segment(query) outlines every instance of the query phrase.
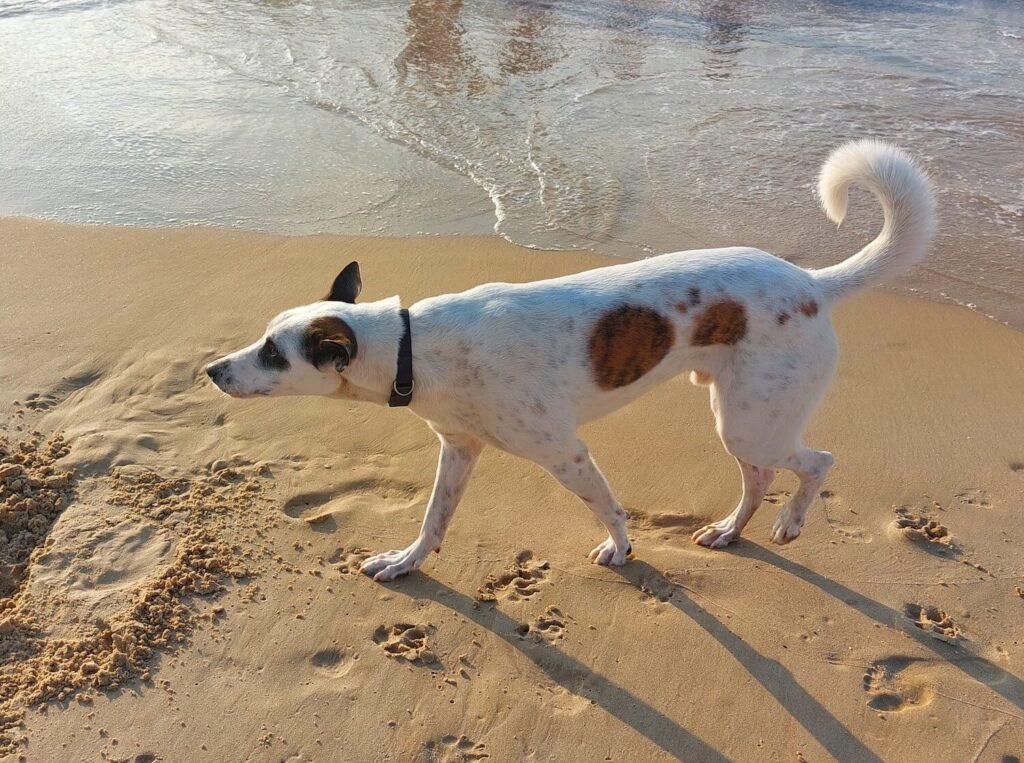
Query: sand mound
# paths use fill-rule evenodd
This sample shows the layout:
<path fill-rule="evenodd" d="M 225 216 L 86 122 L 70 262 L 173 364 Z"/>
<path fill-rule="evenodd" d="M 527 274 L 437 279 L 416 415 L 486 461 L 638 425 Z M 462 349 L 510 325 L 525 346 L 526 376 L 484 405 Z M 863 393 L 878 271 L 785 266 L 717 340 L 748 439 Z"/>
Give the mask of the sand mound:
<path fill-rule="evenodd" d="M 26 440 L 13 444 L 4 437 L 0 438 L 0 597 L 10 596 L 18 587 L 24 578 L 30 556 L 43 541 L 56 517 L 73 498 L 72 473 L 57 469 L 53 463 L 67 452 L 67 447 L 60 436 L 43 441 L 41 434 L 36 433 Z M 4 605 L 0 601 L 0 613 Z"/>
<path fill-rule="evenodd" d="M 263 489 L 253 467 L 224 467 L 211 474 L 168 479 L 143 468 L 123 467 L 84 485 L 55 463 L 70 450 L 59 435 L 46 440 L 37 434 L 14 444 L 0 439 L 0 554 L 5 598 L 0 599 L 0 756 L 15 752 L 23 741 L 19 730 L 26 708 L 49 700 L 88 699 L 89 690 L 114 688 L 134 679 L 150 680 L 149 666 L 156 650 L 172 650 L 186 643 L 198 620 L 218 615 L 210 600 L 224 590 L 228 580 L 246 578 L 254 568 L 262 549 L 253 531 L 252 508 Z M 62 532 L 62 512 L 69 517 L 70 532 Z M 76 516 L 84 513 L 97 514 L 89 524 Z M 89 494 L 88 502 L 78 503 L 79 492 Z"/>

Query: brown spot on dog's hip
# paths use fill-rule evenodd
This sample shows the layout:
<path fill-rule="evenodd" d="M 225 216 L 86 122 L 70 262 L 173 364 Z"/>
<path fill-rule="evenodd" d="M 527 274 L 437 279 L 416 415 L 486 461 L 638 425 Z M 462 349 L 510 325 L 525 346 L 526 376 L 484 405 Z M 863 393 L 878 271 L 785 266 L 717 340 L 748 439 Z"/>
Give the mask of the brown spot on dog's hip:
<path fill-rule="evenodd" d="M 613 389 L 633 383 L 654 368 L 669 352 L 674 342 L 674 327 L 664 316 L 651 308 L 633 305 L 624 305 L 606 313 L 598 320 L 591 333 L 588 345 L 590 363 L 597 385 L 604 389 Z"/>
<path fill-rule="evenodd" d="M 798 304 L 797 308 L 805 317 L 813 317 L 817 315 L 819 311 L 818 303 L 812 299 L 808 299 Z"/>
<path fill-rule="evenodd" d="M 708 306 L 700 314 L 695 321 L 691 343 L 697 346 L 707 346 L 717 344 L 732 345 L 737 343 L 746 335 L 747 327 L 747 318 L 745 306 L 734 300 L 724 300 Z"/>

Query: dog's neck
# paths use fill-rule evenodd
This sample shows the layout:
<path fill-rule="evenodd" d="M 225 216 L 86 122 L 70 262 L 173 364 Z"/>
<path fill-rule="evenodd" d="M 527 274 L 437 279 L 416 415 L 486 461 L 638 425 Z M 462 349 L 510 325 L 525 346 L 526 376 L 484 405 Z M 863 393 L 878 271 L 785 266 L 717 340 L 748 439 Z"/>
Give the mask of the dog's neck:
<path fill-rule="evenodd" d="M 358 342 L 357 356 L 341 376 L 341 384 L 334 397 L 387 404 L 395 378 L 399 345 L 405 328 L 399 313 L 401 305 L 398 296 L 359 305 L 358 309 L 345 312 L 344 320 L 352 327 Z"/>

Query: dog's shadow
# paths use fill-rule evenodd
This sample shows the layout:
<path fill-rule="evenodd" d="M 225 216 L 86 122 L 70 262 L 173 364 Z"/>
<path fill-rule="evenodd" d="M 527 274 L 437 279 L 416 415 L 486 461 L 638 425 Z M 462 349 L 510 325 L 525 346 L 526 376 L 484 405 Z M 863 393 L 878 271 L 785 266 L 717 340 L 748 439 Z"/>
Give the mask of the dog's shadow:
<path fill-rule="evenodd" d="M 495 634 L 531 660 L 553 680 L 569 691 L 597 705 L 644 736 L 668 754 L 682 760 L 725 761 L 729 759 L 641 698 L 549 643 L 521 637 L 521 624 L 494 605 L 485 605 L 424 574 L 415 574 L 391 589 L 413 598 L 432 599 Z M 819 702 L 804 689 L 784 665 L 762 655 L 689 597 L 685 592 L 649 564 L 635 559 L 624 567 L 611 569 L 647 596 L 654 589 L 661 600 L 670 603 L 696 623 L 733 655 L 825 749 L 840 760 L 881 761 L 876 755 Z M 699 687 L 694 687 L 691 697 L 680 697 L 681 701 L 701 702 Z M 691 648 L 700 649 L 701 645 L 692 643 Z"/>
<path fill-rule="evenodd" d="M 553 680 L 569 691 L 596 704 L 649 739 L 664 751 L 680 759 L 725 763 L 728 759 L 691 732 L 683 728 L 639 697 L 547 642 L 522 637 L 522 624 L 492 604 L 483 604 L 424 574 L 415 573 L 390 589 L 414 599 L 429 599 L 439 603 L 498 636 L 531 660 Z"/>
<path fill-rule="evenodd" d="M 826 576 L 763 547 L 748 543 L 739 543 L 731 549 L 733 554 L 770 565 L 805 581 L 883 626 L 910 637 L 948 663 L 979 683 L 986 686 L 1020 709 L 1024 709 L 1024 679 L 976 654 L 962 644 L 951 644 L 936 639 L 912 624 L 902 612 L 872 599 Z"/>

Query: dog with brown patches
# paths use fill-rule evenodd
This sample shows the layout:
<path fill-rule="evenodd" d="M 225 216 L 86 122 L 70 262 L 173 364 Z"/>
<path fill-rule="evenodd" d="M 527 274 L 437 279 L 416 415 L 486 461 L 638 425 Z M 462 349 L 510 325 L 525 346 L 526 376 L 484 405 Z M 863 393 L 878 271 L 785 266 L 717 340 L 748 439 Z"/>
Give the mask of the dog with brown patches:
<path fill-rule="evenodd" d="M 696 543 L 717 549 L 736 539 L 760 504 L 778 469 L 794 471 L 800 486 L 780 512 L 770 533 L 773 542 L 784 544 L 799 536 L 807 511 L 834 461 L 830 453 L 805 447 L 802 432 L 835 372 L 838 350 L 828 310 L 838 300 L 907 270 L 926 255 L 936 224 L 934 197 L 926 177 L 902 151 L 875 141 L 860 141 L 838 148 L 825 163 L 817 187 L 827 216 L 838 225 L 846 213 L 848 188 L 856 182 L 873 192 L 885 210 L 880 236 L 843 263 L 818 270 L 805 270 L 757 249 L 733 248 L 680 252 L 543 281 L 520 284 L 487 284 L 462 293 L 429 298 L 402 310 L 397 298 L 356 304 L 362 281 L 356 262 L 342 270 L 326 299 L 278 314 L 258 341 L 207 366 L 207 374 L 220 389 L 231 396 L 317 395 L 407 406 L 436 432 L 441 442 L 440 463 L 419 536 L 406 548 L 370 556 L 361 569 L 378 580 L 389 580 L 418 568 L 440 545 L 482 449 L 489 444 L 538 463 L 584 502 L 606 526 L 610 536 L 589 554 L 596 564 L 624 565 L 631 550 L 622 508 L 576 431 L 581 425 L 620 408 L 667 379 L 687 371 L 695 384 L 710 386 L 711 405 L 724 447 L 737 460 L 742 482 L 741 501 L 726 518 L 697 530 Z"/>

